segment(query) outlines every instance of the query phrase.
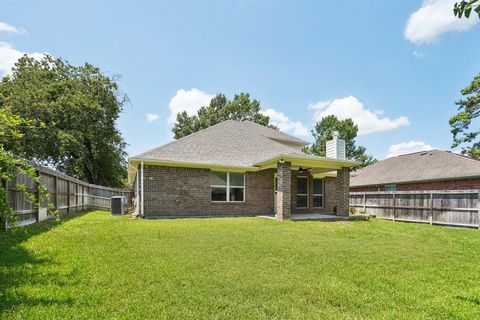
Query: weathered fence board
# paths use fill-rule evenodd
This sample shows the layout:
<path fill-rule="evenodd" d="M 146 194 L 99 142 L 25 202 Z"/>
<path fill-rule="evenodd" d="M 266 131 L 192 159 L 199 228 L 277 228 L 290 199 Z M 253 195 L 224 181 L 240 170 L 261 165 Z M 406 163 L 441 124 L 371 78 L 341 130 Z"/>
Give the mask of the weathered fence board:
<path fill-rule="evenodd" d="M 90 184 L 39 165 L 33 164 L 40 178 L 41 183 L 46 186 L 50 201 L 50 209 L 47 202 L 37 204 L 31 202 L 25 194 L 14 186 L 20 184 L 25 185 L 26 191 L 38 199 L 38 189 L 34 180 L 22 174 L 18 174 L 15 182 L 5 182 L 9 203 L 16 216 L 17 223 L 20 225 L 25 225 L 38 222 L 53 217 L 49 212 L 56 209 L 59 215 L 63 215 L 92 208 L 97 209 L 110 210 L 110 197 L 115 196 L 122 195 L 127 197 L 130 206 L 132 203 L 133 192 L 130 190 L 113 188 Z"/>
<path fill-rule="evenodd" d="M 480 229 L 479 190 L 447 190 L 441 191 L 436 190 L 432 191 L 407 191 L 385 192 L 354 192 L 350 193 L 350 207 L 354 207 L 357 210 L 364 210 L 369 214 L 374 215 L 382 219 L 388 219 L 402 221 L 420 222 L 434 224 L 471 227 L 476 227 Z"/>

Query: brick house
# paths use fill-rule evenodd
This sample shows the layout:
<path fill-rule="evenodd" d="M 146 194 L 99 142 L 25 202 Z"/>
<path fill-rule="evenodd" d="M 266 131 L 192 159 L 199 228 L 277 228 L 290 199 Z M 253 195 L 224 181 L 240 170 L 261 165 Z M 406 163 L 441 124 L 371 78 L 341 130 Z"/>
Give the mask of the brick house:
<path fill-rule="evenodd" d="M 431 150 L 397 156 L 379 162 L 352 173 L 351 178 L 350 191 L 355 192 L 386 191 L 410 191 L 433 190 L 453 190 L 480 189 L 480 161 L 461 155 L 446 151 L 436 150 Z"/>
<path fill-rule="evenodd" d="M 349 169 L 359 163 L 344 159 L 345 152 L 344 141 L 336 137 L 327 144 L 327 158 L 303 154 L 302 149 L 308 142 L 250 121 L 238 121 L 228 120 L 129 159 L 129 180 L 134 183 L 138 213 L 145 218 L 191 216 L 244 216 L 274 214 L 278 220 L 289 219 L 291 213 L 335 213 L 341 215 L 348 215 Z"/>

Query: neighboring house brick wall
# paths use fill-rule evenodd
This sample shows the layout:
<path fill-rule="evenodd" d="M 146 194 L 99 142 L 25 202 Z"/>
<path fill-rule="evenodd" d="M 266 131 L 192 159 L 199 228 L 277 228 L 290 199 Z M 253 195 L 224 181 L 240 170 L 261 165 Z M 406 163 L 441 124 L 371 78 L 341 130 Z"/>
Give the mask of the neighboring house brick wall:
<path fill-rule="evenodd" d="M 410 191 L 433 190 L 455 190 L 476 189 L 480 189 L 480 177 L 475 179 L 462 179 L 454 180 L 436 181 L 413 183 L 408 183 L 396 184 L 397 191 Z M 350 190 L 352 192 L 366 192 L 385 191 L 385 185 L 380 185 L 378 186 L 373 186 L 351 187 Z"/>
<path fill-rule="evenodd" d="M 357 187 L 350 187 L 350 192 L 369 192 L 384 191 L 384 186 L 361 186 Z"/>
<path fill-rule="evenodd" d="M 274 169 L 255 172 L 246 172 L 245 202 L 240 203 L 230 202 L 219 203 L 211 201 L 211 171 L 207 169 L 188 168 L 157 166 L 146 165 L 144 169 L 144 213 L 146 217 L 161 216 L 229 215 L 248 215 L 273 214 L 273 197 Z"/>

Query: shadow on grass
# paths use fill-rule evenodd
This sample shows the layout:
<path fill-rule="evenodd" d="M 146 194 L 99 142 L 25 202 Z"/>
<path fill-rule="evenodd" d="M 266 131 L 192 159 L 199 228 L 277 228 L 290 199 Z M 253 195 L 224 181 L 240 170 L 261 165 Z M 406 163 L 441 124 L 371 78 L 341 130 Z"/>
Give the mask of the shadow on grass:
<path fill-rule="evenodd" d="M 38 272 L 40 266 L 46 265 L 55 263 L 49 258 L 40 258 L 34 255 L 29 251 L 23 248 L 22 244 L 32 237 L 46 232 L 61 225 L 70 220 L 83 216 L 90 211 L 71 214 L 58 220 L 53 219 L 23 227 L 14 228 L 7 231 L 0 231 L 0 316 L 5 313 L 22 304 L 32 306 L 59 304 L 72 305 L 73 299 L 58 299 L 54 297 L 42 297 L 34 298 L 28 296 L 19 289 L 23 286 L 33 286 L 51 284 L 61 287 L 61 286 L 71 284 L 71 280 L 67 282 L 66 275 L 60 275 L 54 272 Z"/>
<path fill-rule="evenodd" d="M 462 301 L 469 302 L 478 306 L 480 306 L 480 297 L 472 298 L 460 296 L 456 296 L 455 298 Z"/>

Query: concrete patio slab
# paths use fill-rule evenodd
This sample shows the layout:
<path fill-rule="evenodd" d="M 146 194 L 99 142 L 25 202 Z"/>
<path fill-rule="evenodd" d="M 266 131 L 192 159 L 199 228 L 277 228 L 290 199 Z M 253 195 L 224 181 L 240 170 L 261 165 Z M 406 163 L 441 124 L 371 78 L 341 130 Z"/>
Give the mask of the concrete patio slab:
<path fill-rule="evenodd" d="M 290 220 L 297 221 L 313 220 L 318 221 L 355 221 L 360 220 L 365 221 L 369 219 L 368 215 L 358 215 L 342 216 L 338 216 L 333 214 L 317 213 L 307 213 L 303 214 L 291 214 Z M 266 218 L 275 220 L 275 215 L 263 215 L 258 217 Z"/>

